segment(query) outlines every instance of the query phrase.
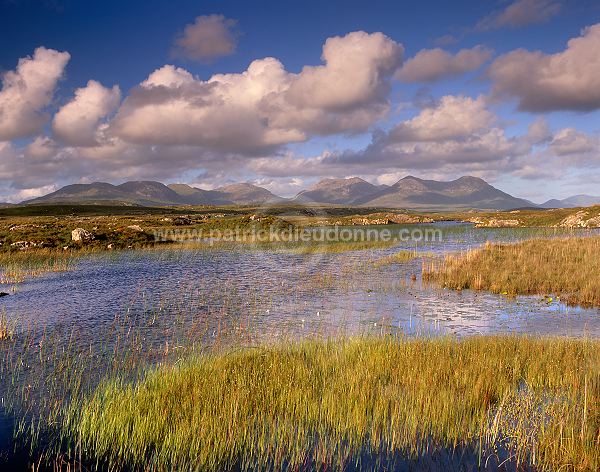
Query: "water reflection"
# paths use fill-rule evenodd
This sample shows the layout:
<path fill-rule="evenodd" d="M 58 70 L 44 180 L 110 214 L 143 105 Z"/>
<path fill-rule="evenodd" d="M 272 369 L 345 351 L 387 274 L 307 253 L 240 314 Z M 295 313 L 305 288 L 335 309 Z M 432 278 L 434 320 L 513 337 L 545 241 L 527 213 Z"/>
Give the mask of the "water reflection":
<path fill-rule="evenodd" d="M 483 292 L 454 292 L 424 285 L 421 280 L 421 259 L 385 265 L 373 263 L 402 249 L 436 254 L 467 250 L 489 241 L 515 241 L 537 236 L 556 237 L 571 233 L 553 229 L 474 229 L 471 225 L 437 224 L 443 231 L 443 241 L 400 242 L 392 248 L 332 254 L 307 255 L 247 250 L 232 251 L 207 250 L 135 251 L 83 258 L 72 271 L 48 274 L 20 285 L 16 293 L 0 299 L 0 308 L 10 320 L 17 320 L 20 327 L 15 346 L 6 349 L 0 344 L 3 366 L 18 363 L 22 384 L 35 383 L 33 391 L 46 396 L 48 381 L 56 380 L 53 371 L 45 368 L 46 344 L 60 350 L 68 343 L 72 352 L 65 356 L 76 364 L 81 358 L 89 389 L 104 375 L 124 371 L 123 367 L 175 360 L 188 351 L 190 345 L 207 346 L 272 341 L 277 339 L 361 333 L 401 332 L 410 335 L 450 334 L 465 336 L 477 334 L 520 333 L 538 335 L 600 336 L 600 310 L 569 307 L 537 297 L 519 297 L 514 300 Z M 11 419 L 3 416 L 4 402 L 0 407 L 0 465 L 3 453 L 13 449 Z M 5 388 L 12 375 L 10 369 L 0 372 L 0 388 Z M 21 342 L 26 330 L 31 341 Z"/>
<path fill-rule="evenodd" d="M 456 292 L 425 286 L 420 282 L 421 260 L 378 266 L 371 262 L 402 249 L 439 253 L 467 250 L 489 241 L 514 241 L 536 236 L 559 236 L 570 233 L 556 229 L 474 229 L 471 225 L 437 224 L 443 231 L 443 241 L 411 243 L 403 242 L 392 248 L 334 254 L 304 255 L 250 251 L 199 251 L 134 252 L 83 259 L 71 272 L 55 273 L 22 284 L 15 294 L 0 301 L 3 311 L 26 325 L 33 323 L 49 328 L 77 327 L 82 345 L 93 343 L 97 332 L 124 314 L 138 320 L 146 316 L 153 320 L 145 331 L 147 342 L 161 342 L 174 317 L 200 318 L 204 321 L 207 333 L 213 333 L 227 321 L 233 320 L 257 338 L 271 339 L 279 336 L 298 336 L 380 330 L 384 327 L 413 334 L 431 331 L 458 335 L 512 333 L 600 336 L 599 310 L 567 307 L 556 302 L 548 303 L 537 297 L 521 297 L 509 299 L 497 295 L 467 291 Z"/>

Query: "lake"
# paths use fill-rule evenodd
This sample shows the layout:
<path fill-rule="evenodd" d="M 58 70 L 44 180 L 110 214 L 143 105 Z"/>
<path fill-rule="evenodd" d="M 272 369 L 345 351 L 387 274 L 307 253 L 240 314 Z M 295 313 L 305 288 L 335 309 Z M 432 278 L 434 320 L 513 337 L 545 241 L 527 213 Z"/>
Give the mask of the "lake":
<path fill-rule="evenodd" d="M 379 260 L 404 248 L 426 255 L 466 251 L 490 241 L 512 242 L 534 237 L 599 234 L 591 231 L 570 231 L 554 229 L 481 229 L 468 224 L 438 223 L 429 226 L 442 230 L 442 241 L 399 242 L 392 247 L 341 253 L 296 254 L 241 248 L 237 250 L 203 249 L 177 249 L 119 252 L 82 257 L 71 271 L 47 274 L 20 284 L 16 292 L 0 300 L 0 309 L 9 320 L 17 324 L 17 352 L 3 351 L 2 388 L 7 389 L 7 381 L 12 378 L 41 395 L 54 372 L 46 366 L 57 362 L 56 351 L 68 349 L 76 359 L 85 359 L 91 389 L 102 373 L 116 366 L 146 364 L 176 359 L 195 347 L 243 345 L 312 336 L 333 336 L 358 333 L 402 333 L 408 335 L 468 335 L 512 333 L 533 335 L 600 336 L 600 310 L 566 306 L 552 298 L 540 296 L 510 298 L 484 292 L 446 290 L 424 284 L 421 279 L 422 258 L 418 257 L 405 263 L 377 264 Z M 0 451 L 10 449 L 13 424 L 8 414 L 0 423 Z M 19 364 L 19 375 L 9 370 Z M 398 231 L 407 227 L 389 226 Z"/>

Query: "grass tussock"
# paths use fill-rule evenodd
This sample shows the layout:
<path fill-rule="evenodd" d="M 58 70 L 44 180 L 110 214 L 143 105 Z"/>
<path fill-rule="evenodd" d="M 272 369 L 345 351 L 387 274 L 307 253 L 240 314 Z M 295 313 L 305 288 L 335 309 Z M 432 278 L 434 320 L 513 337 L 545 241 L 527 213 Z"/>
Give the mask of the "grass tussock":
<path fill-rule="evenodd" d="M 377 240 L 369 241 L 352 240 L 348 241 L 329 241 L 325 242 L 312 240 L 304 242 L 292 240 L 286 241 L 267 241 L 257 240 L 249 238 L 243 241 L 223 241 L 219 240 L 208 243 L 202 242 L 186 242 L 182 244 L 182 248 L 192 249 L 196 248 L 230 250 L 253 250 L 273 252 L 278 252 L 288 254 L 312 254 L 341 253 L 354 251 L 383 249 L 391 247 L 398 243 L 391 241 L 381 241 Z"/>
<path fill-rule="evenodd" d="M 14 328 L 13 324 L 9 322 L 5 313 L 0 313 L 0 341 L 9 340 L 13 339 L 14 332 Z"/>
<path fill-rule="evenodd" d="M 400 250 L 400 251 L 375 261 L 375 265 L 378 266 L 408 262 L 420 258 L 431 258 L 436 256 L 430 252 L 421 252 L 414 250 Z"/>
<path fill-rule="evenodd" d="M 337 241 L 324 243 L 314 242 L 303 244 L 280 245 L 276 248 L 282 251 L 297 254 L 310 254 L 333 253 L 341 253 L 354 251 L 369 250 L 383 249 L 391 247 L 397 243 L 390 241 Z"/>
<path fill-rule="evenodd" d="M 71 438 L 91 460 L 96 459 L 113 469 L 128 467 L 141 470 L 280 470 L 341 470 L 349 465 L 360 470 L 391 464 L 400 457 L 420 457 L 442 449 L 462 460 L 470 456 L 481 465 L 503 460 L 539 470 L 598 470 L 600 466 L 600 375 L 598 364 L 599 341 L 563 339 L 533 339 L 513 337 L 484 337 L 464 339 L 399 339 L 389 338 L 313 341 L 195 357 L 178 365 L 151 370 L 137 385 L 117 380 L 104 384 L 92 397 L 73 407 L 66 426 Z"/>
<path fill-rule="evenodd" d="M 39 276 L 45 273 L 52 272 L 60 272 L 69 270 L 77 259 L 77 255 L 72 251 L 67 251 L 60 249 L 35 249 L 23 251 L 0 252 L 0 283 L 5 284 L 9 284 L 20 283 L 27 279 Z"/>
<path fill-rule="evenodd" d="M 426 280 L 431 280 L 450 288 L 459 290 L 463 289 L 486 290 L 507 295 L 527 294 L 556 295 L 563 301 L 571 305 L 600 306 L 600 237 L 587 237 L 583 238 L 551 239 L 541 239 L 526 241 L 514 244 L 487 244 L 482 248 L 460 255 L 449 255 L 442 261 L 424 263 L 423 273 Z"/>

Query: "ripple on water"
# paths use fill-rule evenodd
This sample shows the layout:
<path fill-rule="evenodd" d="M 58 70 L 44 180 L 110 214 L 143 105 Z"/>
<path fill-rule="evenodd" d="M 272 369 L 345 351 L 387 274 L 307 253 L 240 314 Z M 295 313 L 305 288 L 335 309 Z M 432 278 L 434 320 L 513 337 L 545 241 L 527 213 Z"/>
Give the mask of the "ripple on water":
<path fill-rule="evenodd" d="M 431 330 L 459 335 L 509 333 L 600 336 L 599 310 L 567 307 L 557 302 L 547 303 L 538 297 L 520 297 L 509 299 L 498 295 L 467 291 L 457 292 L 428 287 L 420 283 L 421 260 L 375 267 L 371 262 L 401 249 L 440 253 L 466 250 L 489 241 L 513 241 L 538 236 L 549 236 L 567 234 L 556 229 L 473 229 L 471 225 L 445 224 L 432 225 L 443 230 L 443 241 L 425 243 L 400 242 L 393 248 L 316 256 L 248 251 L 199 251 L 133 252 L 84 258 L 73 271 L 49 274 L 22 284 L 14 295 L 3 298 L 0 304 L 7 314 L 25 322 L 34 322 L 49 328 L 71 326 L 79 328 L 82 344 L 93 342 L 95 334 L 118 316 L 142 317 L 157 312 L 163 322 L 146 331 L 147 337 L 160 339 L 170 316 L 205 316 L 209 325 L 221 315 L 249 320 L 257 333 L 298 335 L 379 329 L 384 326 L 414 334 Z M 409 280 L 413 274 L 419 276 L 416 282 Z"/>

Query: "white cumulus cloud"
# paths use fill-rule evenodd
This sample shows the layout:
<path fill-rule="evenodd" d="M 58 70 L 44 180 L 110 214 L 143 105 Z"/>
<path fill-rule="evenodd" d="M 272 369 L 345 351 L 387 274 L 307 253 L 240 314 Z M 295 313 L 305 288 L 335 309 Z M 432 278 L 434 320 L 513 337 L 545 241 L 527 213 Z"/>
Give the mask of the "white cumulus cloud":
<path fill-rule="evenodd" d="M 479 96 L 476 100 L 470 97 L 449 95 L 441 98 L 435 107 L 425 108 L 415 117 L 398 125 L 390 133 L 390 138 L 395 141 L 415 142 L 422 141 L 443 141 L 467 137 L 479 131 L 488 129 L 496 119 L 495 115 L 487 109 L 484 98 Z"/>
<path fill-rule="evenodd" d="M 493 93 L 498 96 L 508 96 L 517 98 L 520 110 L 531 111 L 573 110 L 588 111 L 600 108 L 600 34 L 600 22 L 583 30 L 582 35 L 569 41 L 566 50 L 555 54 L 546 54 L 539 51 L 531 51 L 520 49 L 501 56 L 492 63 L 489 73 L 493 81 Z"/>
<path fill-rule="evenodd" d="M 430 82 L 463 74 L 470 71 L 476 70 L 492 57 L 492 50 L 479 45 L 469 49 L 462 49 L 454 55 L 440 48 L 428 49 L 424 49 L 420 51 L 412 58 L 408 59 L 397 73 L 396 78 L 405 82 Z"/>
<path fill-rule="evenodd" d="M 554 0 L 516 0 L 510 4 L 503 10 L 493 12 L 478 22 L 475 28 L 482 31 L 502 28 L 506 27 L 515 28 L 537 23 L 543 23 L 559 13 L 562 6 L 560 1 Z"/>
<path fill-rule="evenodd" d="M 120 101 L 120 88 L 116 85 L 109 89 L 96 81 L 90 80 L 85 87 L 76 90 L 74 98 L 66 104 L 55 114 L 52 125 L 54 134 L 66 144 L 78 146 L 92 146 L 98 144 L 96 137 L 97 128 L 100 120 L 116 110 Z"/>
<path fill-rule="evenodd" d="M 196 17 L 194 23 L 186 25 L 183 31 L 175 40 L 173 55 L 201 61 L 208 61 L 221 56 L 225 56 L 231 54 L 235 51 L 237 43 L 237 35 L 235 29 L 237 22 L 236 20 L 226 18 L 222 15 L 208 15 Z"/>
<path fill-rule="evenodd" d="M 50 116 L 43 111 L 50 103 L 57 84 L 70 57 L 68 53 L 40 47 L 35 50 L 33 57 L 21 58 L 15 70 L 6 72 L 2 78 L 2 88 L 0 92 L 0 141 L 7 141 L 28 136 L 37 133 L 48 120 Z"/>
<path fill-rule="evenodd" d="M 175 145 L 195 145 L 223 151 L 255 153 L 263 149 L 306 140 L 313 134 L 323 135 L 347 132 L 364 131 L 387 113 L 391 77 L 402 60 L 402 46 L 380 33 L 354 32 L 342 37 L 329 38 L 323 49 L 324 66 L 306 66 L 299 74 L 289 73 L 276 58 L 255 59 L 243 73 L 218 74 L 205 81 L 195 78 L 186 70 L 168 65 L 155 71 L 127 97 L 110 126 L 111 132 L 124 140 L 136 143 Z"/>

